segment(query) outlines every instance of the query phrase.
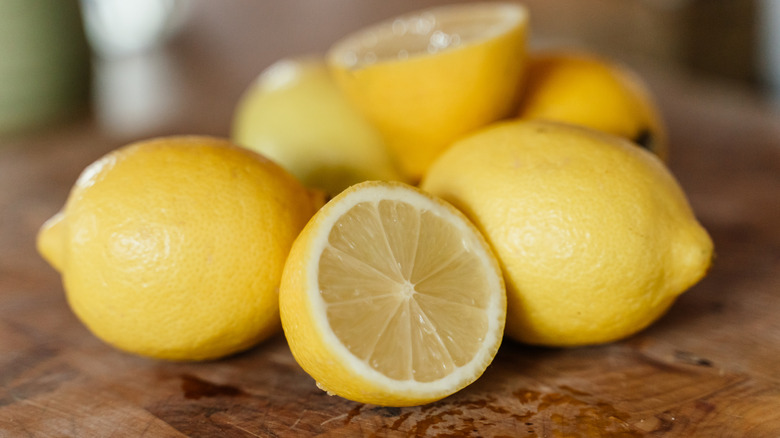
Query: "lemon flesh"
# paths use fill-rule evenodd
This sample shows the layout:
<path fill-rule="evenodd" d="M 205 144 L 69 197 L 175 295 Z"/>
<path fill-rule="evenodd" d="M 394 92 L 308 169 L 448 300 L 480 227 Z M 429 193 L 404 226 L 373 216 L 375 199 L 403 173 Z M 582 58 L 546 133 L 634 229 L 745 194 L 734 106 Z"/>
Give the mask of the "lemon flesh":
<path fill-rule="evenodd" d="M 501 118 L 510 116 L 519 99 L 525 62 L 527 17 L 526 9 L 519 5 L 510 3 L 481 3 L 438 7 L 402 16 L 365 28 L 345 37 L 330 48 L 327 59 L 337 83 L 345 94 L 381 133 L 409 177 L 417 181 L 437 155 L 454 140 L 465 133 Z"/>
<path fill-rule="evenodd" d="M 333 196 L 350 185 L 367 180 L 402 180 L 401 175 L 380 134 L 341 93 L 321 57 L 310 56 L 281 59 L 263 71 L 244 93 L 234 112 L 231 138 L 237 143 L 256 151 L 273 160 L 289 171 L 306 186 L 323 190 Z"/>
<path fill-rule="evenodd" d="M 483 239 L 457 210 L 408 186 L 380 183 L 365 183 L 351 188 L 328 204 L 309 224 L 295 244 L 285 269 L 280 296 L 283 327 L 295 358 L 323 389 L 352 400 L 377 404 L 399 406 L 420 404 L 450 395 L 478 378 L 495 355 L 502 336 L 505 307 L 504 289 L 497 263 Z"/>
<path fill-rule="evenodd" d="M 458 141 L 437 160 L 422 183 L 422 188 L 448 201 L 466 213 L 482 231 L 496 253 L 504 271 L 508 297 L 507 335 L 522 342 L 552 346 L 573 346 L 610 342 L 635 334 L 663 315 L 677 297 L 706 275 L 714 249 L 709 235 L 696 219 L 680 186 L 658 157 L 618 137 L 576 126 L 547 122 L 516 121 L 501 123 Z"/>

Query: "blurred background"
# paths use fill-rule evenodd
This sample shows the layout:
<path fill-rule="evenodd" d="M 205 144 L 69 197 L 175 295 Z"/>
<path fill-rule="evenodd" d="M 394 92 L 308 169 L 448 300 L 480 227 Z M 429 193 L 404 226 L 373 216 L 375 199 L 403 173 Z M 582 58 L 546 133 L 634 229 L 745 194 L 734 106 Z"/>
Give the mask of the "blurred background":
<path fill-rule="evenodd" d="M 88 114 L 109 134 L 127 138 L 199 128 L 204 134 L 227 135 L 233 107 L 246 87 L 262 69 L 284 56 L 324 52 L 337 38 L 364 25 L 407 11 L 404 4 L 381 0 L 151 0 L 0 0 L 0 143 Z M 743 93 L 774 107 L 780 99 L 780 0 L 524 0 L 531 14 L 531 47 L 557 46 L 588 49 L 613 58 L 638 70 L 652 85 L 668 74 L 681 75 Z M 422 0 L 419 8 L 455 2 L 459 0 Z"/>

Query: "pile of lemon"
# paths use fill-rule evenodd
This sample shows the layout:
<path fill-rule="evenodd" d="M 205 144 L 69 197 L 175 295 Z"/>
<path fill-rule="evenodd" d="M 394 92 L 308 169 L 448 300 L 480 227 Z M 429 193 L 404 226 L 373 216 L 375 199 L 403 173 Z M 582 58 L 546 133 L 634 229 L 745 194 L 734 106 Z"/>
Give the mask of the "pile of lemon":
<path fill-rule="evenodd" d="M 667 152 L 662 123 L 643 82 L 624 68 L 589 54 L 531 52 L 527 48 L 528 13 L 518 4 L 478 3 L 435 8 L 395 18 L 351 34 L 332 46 L 326 56 L 281 60 L 262 73 L 237 106 L 232 141 L 199 136 L 158 138 L 115 149 L 83 171 L 62 210 L 43 225 L 38 237 L 39 252 L 61 273 L 70 306 L 91 331 L 110 344 L 132 353 L 173 360 L 209 360 L 247 349 L 282 329 L 295 359 L 323 390 L 360 402 L 396 406 L 417 405 L 446 397 L 475 381 L 491 363 L 505 334 L 522 343 L 560 347 L 606 343 L 630 336 L 657 320 L 679 295 L 702 278 L 710 265 L 714 246 L 664 162 Z"/>

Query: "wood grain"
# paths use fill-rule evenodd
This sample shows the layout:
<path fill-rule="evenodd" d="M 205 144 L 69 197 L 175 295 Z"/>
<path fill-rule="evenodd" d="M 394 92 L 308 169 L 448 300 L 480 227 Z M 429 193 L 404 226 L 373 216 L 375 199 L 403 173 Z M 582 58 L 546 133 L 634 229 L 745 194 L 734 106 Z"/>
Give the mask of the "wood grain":
<path fill-rule="evenodd" d="M 130 132 L 110 131 L 95 112 L 70 122 L 13 138 L 0 139 L 0 436 L 142 436 L 155 437 L 348 436 L 641 437 L 780 437 L 780 258 L 780 115 L 757 96 L 726 85 L 650 66 L 643 70 L 653 85 L 669 124 L 672 149 L 671 166 L 716 245 L 717 258 L 709 275 L 681 298 L 659 322 L 634 337 L 608 345 L 574 349 L 533 348 L 506 340 L 485 375 L 470 387 L 442 401 L 414 408 L 386 408 L 350 402 L 321 392 L 294 361 L 281 335 L 243 354 L 207 363 L 168 363 L 132 356 L 112 349 L 91 335 L 69 310 L 58 275 L 38 257 L 33 243 L 38 227 L 61 206 L 79 172 L 98 156 L 133 139 L 176 133 L 227 135 L 232 104 L 254 74 L 282 52 L 320 47 L 316 40 L 339 33 L 344 25 L 409 7 L 410 2 L 371 10 L 360 6 L 357 18 L 340 17 L 283 46 L 268 45 L 258 58 L 242 58 L 251 35 L 266 35 L 247 16 L 259 7 L 236 1 L 236 12 L 206 7 L 218 23 L 236 19 L 232 33 L 197 14 L 192 20 L 199 30 L 186 33 L 170 48 L 167 71 L 178 79 L 170 92 L 180 97 L 178 111 L 159 124 Z M 266 21 L 278 30 L 298 19 L 280 5 Z"/>

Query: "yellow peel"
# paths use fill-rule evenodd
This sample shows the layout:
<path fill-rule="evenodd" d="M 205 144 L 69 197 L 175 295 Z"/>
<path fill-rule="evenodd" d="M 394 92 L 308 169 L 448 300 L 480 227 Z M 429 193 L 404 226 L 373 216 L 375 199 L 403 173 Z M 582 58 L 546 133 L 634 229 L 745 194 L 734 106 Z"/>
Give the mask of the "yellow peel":
<path fill-rule="evenodd" d="M 702 278 L 710 265 L 714 244 L 696 219 L 680 186 L 658 157 L 618 137 L 580 127 L 548 122 L 515 121 L 498 124 L 458 141 L 437 160 L 420 186 L 460 208 L 481 230 L 497 254 L 506 279 L 508 298 L 507 334 L 517 340 L 533 344 L 569 346 L 609 342 L 634 334 L 659 318 L 679 295 Z"/>
<path fill-rule="evenodd" d="M 468 132 L 511 114 L 515 107 L 520 94 L 525 61 L 528 14 L 524 7 L 513 3 L 479 3 L 438 7 L 398 17 L 360 30 L 345 37 L 330 48 L 327 60 L 338 84 L 346 95 L 383 135 L 389 147 L 395 154 L 403 170 L 414 180 L 418 180 L 433 160 L 454 140 Z"/>
<path fill-rule="evenodd" d="M 506 299 L 499 267 L 489 248 L 475 228 L 452 206 L 407 185 L 373 182 L 352 186 L 324 206 L 306 226 L 292 248 L 285 267 L 280 293 L 280 309 L 284 331 L 295 359 L 323 390 L 359 402 L 395 406 L 417 405 L 443 398 L 463 388 L 478 378 L 492 360 L 502 339 Z"/>

